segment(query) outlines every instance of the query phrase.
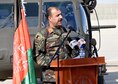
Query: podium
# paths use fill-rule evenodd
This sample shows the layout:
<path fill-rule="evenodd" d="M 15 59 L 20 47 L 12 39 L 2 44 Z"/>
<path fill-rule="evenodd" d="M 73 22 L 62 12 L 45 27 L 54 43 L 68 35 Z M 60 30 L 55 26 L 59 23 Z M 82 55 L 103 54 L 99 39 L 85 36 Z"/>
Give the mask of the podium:
<path fill-rule="evenodd" d="M 57 66 L 57 61 L 52 61 L 51 66 L 49 67 L 53 67 L 55 71 L 56 84 L 58 84 L 58 74 L 59 74 L 59 78 L 60 84 L 98 84 L 98 66 L 100 65 L 104 65 L 105 63 L 105 58 L 103 57 L 100 57 L 96 58 L 83 58 L 73 59 L 63 60 L 59 61 L 59 68 Z M 58 69 L 59 69 L 59 73 L 58 73 Z"/>

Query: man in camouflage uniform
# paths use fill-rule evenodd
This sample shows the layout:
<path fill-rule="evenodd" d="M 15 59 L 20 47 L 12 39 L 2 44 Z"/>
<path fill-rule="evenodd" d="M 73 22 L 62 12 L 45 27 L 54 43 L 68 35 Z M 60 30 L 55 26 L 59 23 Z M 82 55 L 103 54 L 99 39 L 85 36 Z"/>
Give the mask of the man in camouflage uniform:
<path fill-rule="evenodd" d="M 48 63 L 50 59 L 55 53 L 58 47 L 59 47 L 67 33 L 65 29 L 63 28 L 61 23 L 62 21 L 62 17 L 61 12 L 58 8 L 54 7 L 49 7 L 51 8 L 48 8 L 47 14 L 48 14 L 47 16 L 49 24 L 47 28 L 43 28 L 36 34 L 34 42 L 35 46 L 35 52 L 36 58 L 37 56 L 36 62 L 42 66 L 42 65 L 46 66 Z M 70 57 L 69 54 L 70 53 L 67 48 L 68 47 L 66 47 L 68 43 L 67 42 L 66 40 L 65 42 L 62 46 L 58 54 L 59 54 L 59 58 L 62 59 L 66 59 Z M 43 60 L 44 59 L 46 60 Z"/>
<path fill-rule="evenodd" d="M 47 17 L 49 25 L 48 24 L 47 28 L 43 28 L 36 34 L 34 42 L 35 54 L 37 64 L 39 64 L 41 66 L 47 66 L 52 57 L 55 53 L 58 47 L 59 47 L 67 33 L 63 27 L 62 26 L 62 18 L 63 18 L 61 14 L 61 12 L 58 8 L 54 7 L 49 7 L 47 11 Z M 63 45 L 62 45 L 58 54 L 59 55 L 59 59 L 66 59 L 71 58 L 71 49 L 68 44 L 68 41 L 65 41 Z M 54 74 L 51 70 L 47 70 L 45 74 L 45 80 L 49 80 L 48 81 L 54 78 L 53 76 Z M 54 60 L 56 59 L 55 57 Z M 46 76 L 47 74 L 47 78 Z"/>

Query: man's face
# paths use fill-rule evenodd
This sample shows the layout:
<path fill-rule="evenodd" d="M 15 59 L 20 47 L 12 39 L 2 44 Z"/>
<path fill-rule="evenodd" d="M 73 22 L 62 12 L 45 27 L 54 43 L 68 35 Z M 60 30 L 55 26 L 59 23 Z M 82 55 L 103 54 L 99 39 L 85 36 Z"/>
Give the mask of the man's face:
<path fill-rule="evenodd" d="M 54 9 L 51 11 L 51 15 L 49 20 L 50 22 L 53 27 L 57 27 L 62 25 L 62 18 L 61 11 L 56 9 Z"/>

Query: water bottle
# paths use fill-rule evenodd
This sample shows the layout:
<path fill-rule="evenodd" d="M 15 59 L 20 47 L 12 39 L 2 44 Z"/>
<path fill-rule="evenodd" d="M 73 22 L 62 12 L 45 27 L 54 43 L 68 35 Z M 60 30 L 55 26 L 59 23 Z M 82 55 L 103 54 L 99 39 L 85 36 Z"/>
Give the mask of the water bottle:
<path fill-rule="evenodd" d="M 79 54 L 80 58 L 85 58 L 85 51 L 82 45 L 80 48 Z"/>

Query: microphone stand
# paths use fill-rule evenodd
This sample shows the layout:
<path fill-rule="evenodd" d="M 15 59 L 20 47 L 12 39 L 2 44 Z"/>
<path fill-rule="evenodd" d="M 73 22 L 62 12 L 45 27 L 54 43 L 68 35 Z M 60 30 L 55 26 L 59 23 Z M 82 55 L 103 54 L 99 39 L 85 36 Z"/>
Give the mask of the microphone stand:
<path fill-rule="evenodd" d="M 93 53 L 97 54 L 96 55 L 97 58 L 98 56 L 96 45 L 96 40 L 94 39 L 91 40 L 92 43 L 91 43 L 94 48 Z"/>
<path fill-rule="evenodd" d="M 59 54 L 58 54 L 60 49 L 64 43 L 71 31 L 71 30 L 70 28 L 66 36 L 63 40 L 61 44 L 60 45 L 51 59 L 48 64 L 49 67 L 51 63 L 54 58 L 57 57 L 57 61 L 58 73 L 58 82 L 57 80 L 58 84 L 60 84 L 59 79 Z"/>
<path fill-rule="evenodd" d="M 93 51 L 96 55 L 97 58 L 98 56 L 97 49 L 95 45 L 93 45 L 94 49 L 94 51 Z"/>

